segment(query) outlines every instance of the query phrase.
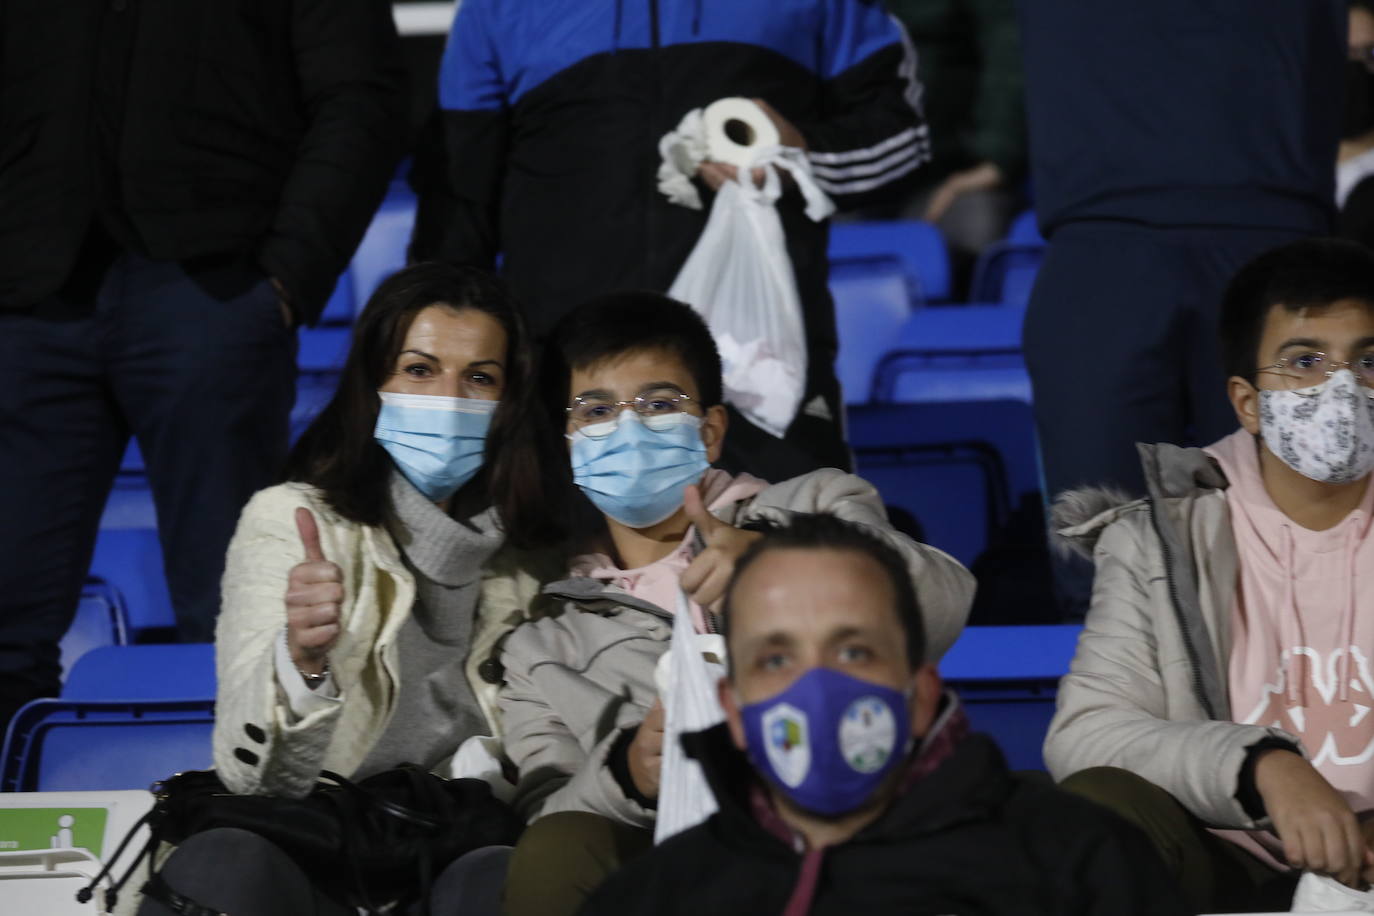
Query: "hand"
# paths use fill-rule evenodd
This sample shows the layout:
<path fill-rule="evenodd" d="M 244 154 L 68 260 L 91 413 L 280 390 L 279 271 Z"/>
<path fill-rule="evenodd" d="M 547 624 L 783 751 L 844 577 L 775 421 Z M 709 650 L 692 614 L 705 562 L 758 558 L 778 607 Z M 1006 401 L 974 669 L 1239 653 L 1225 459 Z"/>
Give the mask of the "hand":
<path fill-rule="evenodd" d="M 309 509 L 302 507 L 296 510 L 295 521 L 305 553 L 305 560 L 290 571 L 285 599 L 287 618 L 287 643 L 292 662 L 304 673 L 318 674 L 323 672 L 328 653 L 337 640 L 340 632 L 340 610 L 344 597 L 342 570 L 337 565 L 327 560 L 322 551 L 316 520 Z"/>
<path fill-rule="evenodd" d="M 959 196 L 976 191 L 989 190 L 998 186 L 1003 182 L 1003 176 L 999 167 L 989 162 L 984 162 L 968 170 L 952 174 L 945 179 L 932 195 L 928 204 L 923 219 L 929 222 L 937 222 L 948 210 Z"/>
<path fill-rule="evenodd" d="M 1301 755 L 1282 749 L 1262 751 L 1254 767 L 1255 784 L 1283 846 L 1288 865 L 1329 876 L 1351 887 L 1362 886 L 1361 873 L 1374 868 L 1374 853 L 1370 852 L 1354 814 L 1342 796 Z"/>
<path fill-rule="evenodd" d="M 657 799 L 659 791 L 665 715 L 661 700 L 656 699 L 648 714 L 641 723 L 627 750 L 629 770 L 636 789 L 646 798 Z"/>
<path fill-rule="evenodd" d="M 1370 816 L 1372 812 L 1366 812 L 1364 819 L 1360 821 L 1360 830 L 1367 850 L 1374 850 L 1374 816 Z M 1365 885 L 1374 885 L 1374 864 L 1369 860 L 1373 858 L 1367 854 L 1364 867 L 1361 872 L 1361 879 Z"/>
<path fill-rule="evenodd" d="M 700 534 L 706 546 L 684 572 L 680 580 L 681 587 L 692 600 L 703 607 L 711 607 L 722 598 L 733 574 L 736 562 L 754 541 L 761 537 L 761 533 L 736 528 L 716 518 L 705 508 L 698 487 L 694 485 L 687 488 L 684 495 L 684 512 Z"/>
<path fill-rule="evenodd" d="M 805 139 L 797 128 L 768 103 L 764 99 L 755 97 L 751 100 L 758 105 L 775 125 L 779 133 L 779 145 L 793 147 L 804 150 L 808 148 Z"/>
<path fill-rule="evenodd" d="M 295 325 L 294 313 L 289 303 L 287 294 L 284 286 L 276 277 L 270 277 L 270 283 L 278 296 L 278 304 L 283 320 L 284 325 L 287 330 L 293 329 Z"/>
<path fill-rule="evenodd" d="M 723 184 L 728 181 L 738 181 L 739 171 L 735 165 L 710 160 L 705 160 L 698 166 L 698 174 L 713 191 L 718 191 Z M 765 171 L 761 168 L 754 168 L 750 174 L 756 187 L 761 187 L 765 179 Z"/>

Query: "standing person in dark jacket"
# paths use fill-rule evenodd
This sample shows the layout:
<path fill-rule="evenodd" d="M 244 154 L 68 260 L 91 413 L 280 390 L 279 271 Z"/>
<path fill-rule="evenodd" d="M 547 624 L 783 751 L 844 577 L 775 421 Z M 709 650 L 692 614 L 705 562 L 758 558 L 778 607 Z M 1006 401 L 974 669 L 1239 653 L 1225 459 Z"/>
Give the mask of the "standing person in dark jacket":
<path fill-rule="evenodd" d="M 1084 484 L 1107 484 L 1144 494 L 1136 442 L 1208 443 L 1235 427 L 1216 351 L 1218 309 L 1225 283 L 1259 251 L 1330 229 L 1333 212 L 1333 163 L 1341 130 L 1347 10 L 1345 0 L 1294 0 L 1257 4 L 1240 0 L 1175 0 L 1146 4 L 1129 0 L 1023 0 L 1021 18 L 1033 179 L 1041 228 L 1051 243 L 1030 302 L 1024 336 L 1025 356 L 1033 383 L 1047 497 Z M 1071 616 L 1085 613 L 1092 574 L 1086 563 L 1060 570 L 1060 585 Z"/>
<path fill-rule="evenodd" d="M 803 0 L 786 4 L 726 0 L 620 0 L 590 5 L 581 0 L 465 1 L 458 9 L 441 68 L 439 94 L 443 139 L 430 143 L 415 176 L 421 203 L 412 252 L 414 259 L 449 258 L 491 267 L 500 254 L 506 280 L 528 311 L 533 332 L 545 335 L 571 305 L 620 288 L 667 291 L 700 235 L 709 213 L 672 204 L 656 189 L 660 139 L 689 111 L 730 95 L 764 99 L 785 141 L 807 148 L 817 182 L 841 207 L 860 206 L 888 196 L 929 157 L 913 53 L 899 24 L 872 0 Z M 778 206 L 800 295 L 808 347 L 808 377 L 801 410 L 781 441 L 733 414 L 729 467 L 779 481 L 825 466 L 848 468 L 840 393 L 833 367 L 838 341 L 827 282 L 827 225 L 806 218 L 799 192 L 789 187 Z M 698 177 L 718 186 L 722 167 L 713 163 Z"/>
<path fill-rule="evenodd" d="M 182 638 L 211 640 L 226 546 L 246 498 L 274 480 L 284 461 L 294 385 L 295 325 L 315 320 L 383 194 L 404 142 L 404 81 L 389 4 L 380 0 L 223 0 L 219 2 L 10 0 L 0 7 L 0 430 L 0 725 L 24 702 L 59 687 L 58 643 L 70 621 L 91 555 L 101 509 L 130 434 L 139 440 L 153 488 L 170 590 Z"/>
<path fill-rule="evenodd" d="M 654 914 L 728 914 L 915 916 L 919 914 L 1169 914 L 1186 912 L 1178 893 L 1142 834 L 1090 803 L 1011 776 L 997 747 L 984 736 L 969 734 L 961 708 L 925 659 L 921 620 L 905 567 L 890 546 L 834 517 L 798 515 L 757 541 L 736 565 L 724 613 L 731 674 L 718 688 L 727 723 L 683 738 L 686 751 L 701 762 L 720 808 L 709 820 L 671 838 L 606 881 L 583 909 L 584 916 Z"/>

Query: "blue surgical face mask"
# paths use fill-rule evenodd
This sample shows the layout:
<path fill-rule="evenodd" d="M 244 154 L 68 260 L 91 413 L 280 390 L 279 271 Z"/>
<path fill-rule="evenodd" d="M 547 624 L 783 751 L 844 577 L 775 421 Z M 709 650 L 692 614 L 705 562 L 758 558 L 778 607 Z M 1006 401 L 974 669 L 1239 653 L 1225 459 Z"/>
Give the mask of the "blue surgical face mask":
<path fill-rule="evenodd" d="M 891 771 L 904 759 L 912 744 L 907 697 L 902 691 L 872 683 L 820 666 L 805 673 L 779 695 L 741 707 L 748 755 L 755 767 L 798 807 L 825 816 L 836 816 L 856 810 L 869 800 Z"/>
<path fill-rule="evenodd" d="M 441 501 L 451 496 L 474 476 L 482 465 L 486 438 L 497 401 L 452 397 L 379 392 L 381 404 L 374 436 L 386 450 L 399 470 L 414 487 L 432 501 Z"/>
<path fill-rule="evenodd" d="M 700 434 L 700 419 L 684 412 L 650 419 L 648 426 L 636 412 L 627 408 L 620 414 L 613 432 L 597 437 L 609 424 L 585 427 L 572 434 L 571 462 L 575 483 L 602 513 L 631 528 L 647 528 L 669 518 L 682 504 L 686 487 L 697 482 L 710 465 Z"/>

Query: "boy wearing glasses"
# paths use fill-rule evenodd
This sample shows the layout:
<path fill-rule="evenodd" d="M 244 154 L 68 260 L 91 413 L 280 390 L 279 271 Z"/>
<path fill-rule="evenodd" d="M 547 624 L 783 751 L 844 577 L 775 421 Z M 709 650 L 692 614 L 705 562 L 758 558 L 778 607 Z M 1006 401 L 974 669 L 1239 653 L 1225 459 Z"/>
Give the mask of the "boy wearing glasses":
<path fill-rule="evenodd" d="M 1116 810 L 1147 831 L 1201 912 L 1287 909 L 1297 886 L 1301 908 L 1366 909 L 1360 892 L 1374 877 L 1374 693 L 1374 538 L 1371 534 L 1374 457 L 1374 253 L 1354 243 L 1319 238 L 1276 248 L 1249 263 L 1232 280 L 1222 305 L 1221 336 L 1230 399 L 1242 429 L 1204 449 L 1140 446 L 1150 497 L 1128 503 L 1101 489 L 1065 494 L 1055 508 L 1062 535 L 1095 559 L 1097 571 L 1091 609 L 1045 745 L 1048 768 L 1064 785 Z"/>
<path fill-rule="evenodd" d="M 663 740 L 663 712 L 653 674 L 659 658 L 667 649 L 680 590 L 687 593 L 698 633 L 718 631 L 717 606 L 738 558 L 760 535 L 741 526 L 764 518 L 782 522 L 793 512 L 828 513 L 855 523 L 898 550 L 910 572 L 928 635 L 928 658 L 938 660 L 962 629 L 972 599 L 973 578 L 958 562 L 934 548 L 916 543 L 888 526 L 881 500 L 871 484 L 837 470 L 820 470 L 777 484 L 713 469 L 727 434 L 719 357 L 709 331 L 692 308 L 656 293 L 634 292 L 601 297 L 569 313 L 549 338 L 540 383 L 569 454 L 571 509 L 550 508 L 568 518 L 588 517 L 584 525 L 571 524 L 571 577 L 544 589 L 556 613 L 518 628 L 503 647 L 504 684 L 500 701 L 506 753 L 519 771 L 515 805 L 533 824 L 516 850 L 506 896 L 506 913 L 568 914 L 622 858 L 651 843 Z"/>

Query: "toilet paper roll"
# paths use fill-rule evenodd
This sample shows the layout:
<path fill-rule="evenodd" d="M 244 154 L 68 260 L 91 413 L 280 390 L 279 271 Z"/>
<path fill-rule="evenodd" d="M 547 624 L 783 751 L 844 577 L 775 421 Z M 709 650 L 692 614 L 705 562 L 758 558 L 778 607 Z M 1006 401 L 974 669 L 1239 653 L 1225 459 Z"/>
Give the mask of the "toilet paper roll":
<path fill-rule="evenodd" d="M 710 159 L 740 167 L 748 165 L 761 148 L 778 145 L 780 138 L 777 128 L 761 107 L 750 99 L 739 97 L 726 97 L 711 103 L 702 113 Z"/>

